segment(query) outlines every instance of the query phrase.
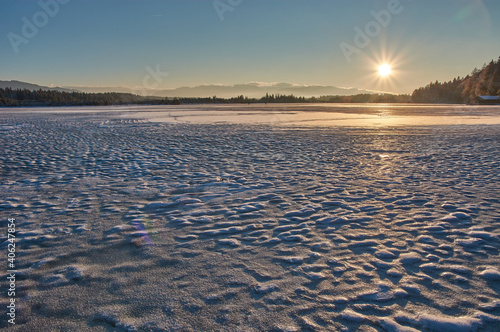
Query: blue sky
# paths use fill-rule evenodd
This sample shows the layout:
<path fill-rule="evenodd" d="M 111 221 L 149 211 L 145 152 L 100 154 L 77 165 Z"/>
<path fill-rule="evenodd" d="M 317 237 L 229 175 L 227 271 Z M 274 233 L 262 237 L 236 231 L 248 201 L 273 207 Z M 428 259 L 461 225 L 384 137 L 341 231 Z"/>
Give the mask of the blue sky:
<path fill-rule="evenodd" d="M 372 13 L 391 12 L 387 9 L 397 0 L 217 0 L 220 9 L 218 14 L 213 0 L 42 0 L 0 0 L 0 79 L 26 81 L 42 85 L 69 86 L 140 86 L 148 72 L 146 68 L 157 68 L 170 74 L 158 81 L 158 89 L 207 84 L 234 84 L 252 82 L 280 82 L 327 85 L 399 92 L 407 92 L 435 80 L 447 80 L 468 74 L 473 68 L 500 56 L 500 0 L 400 0 L 397 14 L 391 14 L 390 22 L 384 27 L 376 21 Z M 373 28 L 368 42 L 347 60 L 340 45 L 355 46 L 356 28 L 366 32 L 365 27 Z M 389 62 L 395 71 L 389 78 L 382 79 L 376 76 L 376 66 L 382 62 Z M 34 36 L 23 34 L 24 22 L 36 23 L 40 26 Z M 50 4 L 54 15 L 45 15 L 41 3 Z M 58 11 L 53 5 L 58 1 Z"/>

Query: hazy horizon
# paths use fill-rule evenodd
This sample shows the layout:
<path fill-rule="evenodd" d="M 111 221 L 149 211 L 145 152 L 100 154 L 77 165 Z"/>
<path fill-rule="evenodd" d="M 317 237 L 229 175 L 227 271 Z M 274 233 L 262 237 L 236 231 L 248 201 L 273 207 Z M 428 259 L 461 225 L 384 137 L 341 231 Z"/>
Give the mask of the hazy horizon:
<path fill-rule="evenodd" d="M 0 56 L 3 60 L 0 80 L 17 80 L 47 86 L 79 86 L 83 87 L 122 86 L 138 90 L 170 89 L 220 84 L 228 86 L 253 82 L 330 86 L 399 93 L 411 93 L 414 89 L 436 80 L 444 81 L 470 73 L 472 69 L 497 58 L 500 53 L 500 22 L 494 19 L 500 12 L 500 3 L 492 0 L 452 1 L 369 0 L 353 3 L 334 1 L 223 0 L 205 1 L 129 1 L 125 4 L 114 1 L 53 0 L 31 1 L 4 1 L 0 19 L 0 28 L 4 36 L 0 43 Z M 381 75 L 378 69 L 384 63 L 389 65 L 389 73 Z"/>

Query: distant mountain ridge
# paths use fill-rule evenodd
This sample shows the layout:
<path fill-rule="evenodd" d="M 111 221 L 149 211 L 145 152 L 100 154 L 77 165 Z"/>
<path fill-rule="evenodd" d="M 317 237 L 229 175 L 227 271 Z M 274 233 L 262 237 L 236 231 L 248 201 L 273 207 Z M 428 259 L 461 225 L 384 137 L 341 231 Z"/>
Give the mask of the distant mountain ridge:
<path fill-rule="evenodd" d="M 79 92 L 78 90 L 74 89 L 65 88 L 59 87 L 52 87 L 42 86 L 35 84 L 24 82 L 14 80 L 8 81 L 6 81 L 0 80 L 0 88 L 24 89 L 31 90 L 44 90 L 49 91 L 70 92 Z"/>
<path fill-rule="evenodd" d="M 67 92 L 105 93 L 106 92 L 129 93 L 141 95 L 164 97 L 194 98 L 199 97 L 203 98 L 216 96 L 220 98 L 230 98 L 242 95 L 249 98 L 261 98 L 267 94 L 294 95 L 309 98 L 330 95 L 334 95 L 349 96 L 361 94 L 371 94 L 386 93 L 388 92 L 368 90 L 353 88 L 346 88 L 330 86 L 312 85 L 302 85 L 286 83 L 265 83 L 253 82 L 244 84 L 226 85 L 213 84 L 209 85 L 203 85 L 192 87 L 182 87 L 171 89 L 156 89 L 130 88 L 121 86 L 113 87 L 93 87 L 75 86 L 53 87 L 42 86 L 35 84 L 17 81 L 0 81 L 0 88 L 5 88 L 9 87 L 14 89 L 43 90 Z"/>
<path fill-rule="evenodd" d="M 84 87 L 76 86 L 68 88 L 86 92 L 107 92 L 112 91 L 116 92 L 140 94 L 146 93 L 151 96 L 189 98 L 200 97 L 211 97 L 216 96 L 220 98 L 230 98 L 243 95 L 249 98 L 259 98 L 267 94 L 283 94 L 287 95 L 294 94 L 295 96 L 310 97 L 317 97 L 327 95 L 343 95 L 348 96 L 360 94 L 370 94 L 383 93 L 385 92 L 350 88 L 343 88 L 331 86 L 309 85 L 299 85 L 287 83 L 252 83 L 245 84 L 225 85 L 212 84 L 210 85 L 202 85 L 194 87 L 181 87 L 173 89 L 158 89 L 146 90 L 138 88 L 136 90 L 123 87 Z"/>

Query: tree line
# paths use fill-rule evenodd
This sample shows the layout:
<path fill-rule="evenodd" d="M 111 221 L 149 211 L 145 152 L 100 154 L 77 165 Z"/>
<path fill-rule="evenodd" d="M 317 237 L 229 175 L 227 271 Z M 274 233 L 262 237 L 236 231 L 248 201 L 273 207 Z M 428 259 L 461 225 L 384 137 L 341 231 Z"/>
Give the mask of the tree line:
<path fill-rule="evenodd" d="M 463 78 L 458 77 L 448 82 L 441 83 L 437 81 L 426 86 L 415 90 L 412 95 L 412 101 L 416 103 L 429 103 L 476 104 L 478 96 L 500 96 L 500 58 L 496 61 L 492 61 L 488 64 L 485 64 L 481 70 L 475 68 L 471 74 Z"/>
<path fill-rule="evenodd" d="M 231 98 L 220 98 L 216 96 L 203 98 L 177 98 L 147 97 L 124 93 L 92 93 L 70 92 L 61 92 L 53 90 L 35 90 L 4 88 L 0 88 L 0 107 L 7 107 L 50 106 L 96 106 L 119 105 L 129 105 L 133 104 L 142 105 L 169 105 L 192 104 L 225 104 L 238 103 L 242 104 L 263 103 L 406 103 L 411 101 L 411 97 L 407 95 L 377 94 L 362 94 L 350 96 L 330 96 L 312 97 L 308 98 L 299 96 L 279 94 L 267 94 L 261 98 L 251 98 L 241 95 Z"/>
<path fill-rule="evenodd" d="M 242 95 L 227 99 L 214 96 L 210 98 L 178 98 L 184 104 L 206 104 L 243 103 L 247 104 L 258 103 L 407 103 L 411 102 L 411 95 L 377 94 L 361 94 L 349 96 L 331 96 L 311 97 L 307 98 L 293 95 L 271 94 L 267 94 L 261 98 L 249 98 Z"/>
<path fill-rule="evenodd" d="M 0 91 L 0 106 L 8 107 L 31 106 L 96 106 L 115 105 L 138 104 L 163 104 L 176 102 L 176 100 L 167 100 L 164 98 L 148 97 L 144 97 L 132 94 L 122 93 L 92 93 L 70 92 L 63 92 L 52 90 L 34 90 L 22 89 L 2 88 Z"/>

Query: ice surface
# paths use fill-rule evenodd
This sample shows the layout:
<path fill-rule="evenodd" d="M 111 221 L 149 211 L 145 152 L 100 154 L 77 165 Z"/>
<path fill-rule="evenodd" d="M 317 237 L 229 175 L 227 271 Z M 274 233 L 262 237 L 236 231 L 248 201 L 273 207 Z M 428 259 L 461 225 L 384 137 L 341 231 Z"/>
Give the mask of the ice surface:
<path fill-rule="evenodd" d="M 130 107 L 110 109 L 42 110 L 0 110 L 1 178 L 0 203 L 1 225 L 5 228 L 7 218 L 17 218 L 18 318 L 14 331 L 374 331 L 500 331 L 500 259 L 499 255 L 500 129 L 497 124 L 446 126 L 370 126 L 361 128 L 329 127 L 315 128 L 309 124 L 265 123 L 257 118 L 254 124 L 174 123 L 147 121 L 151 108 L 135 109 Z M 421 115 L 428 108 L 406 108 L 390 108 L 397 118 Z M 379 108 L 345 108 L 352 117 L 378 116 Z M 467 116 L 494 117 L 490 108 L 473 108 Z M 437 108 L 437 112 L 458 116 L 467 108 Z M 254 120 L 264 110 L 247 108 Z M 3 296 L 0 306 L 6 309 L 7 301 Z M 5 234 L 1 246 L 6 251 Z M 286 112 L 299 112 L 293 106 Z"/>

